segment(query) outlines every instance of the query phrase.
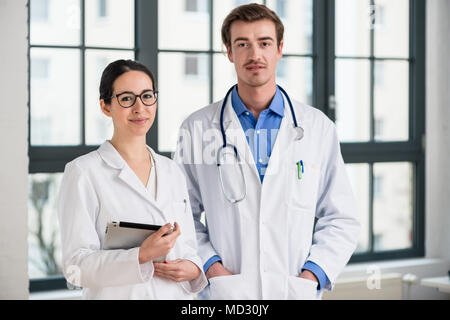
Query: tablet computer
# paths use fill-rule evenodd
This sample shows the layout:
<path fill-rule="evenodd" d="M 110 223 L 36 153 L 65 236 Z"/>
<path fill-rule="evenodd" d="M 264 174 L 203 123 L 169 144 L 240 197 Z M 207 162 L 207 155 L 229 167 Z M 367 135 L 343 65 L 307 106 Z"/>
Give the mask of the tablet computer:
<path fill-rule="evenodd" d="M 144 224 L 138 223 L 126 222 L 122 221 L 118 222 L 113 221 L 107 223 L 107 224 L 103 246 L 103 250 L 124 249 L 129 249 L 141 246 L 142 242 L 149 236 L 162 227 L 159 225 Z M 153 260 L 155 261 L 165 261 L 165 256 Z"/>

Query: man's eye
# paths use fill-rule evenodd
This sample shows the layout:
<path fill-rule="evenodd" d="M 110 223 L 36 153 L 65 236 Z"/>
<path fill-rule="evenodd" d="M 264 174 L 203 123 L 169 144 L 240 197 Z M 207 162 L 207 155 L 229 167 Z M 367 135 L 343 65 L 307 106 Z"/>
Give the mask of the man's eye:
<path fill-rule="evenodd" d="M 245 43 L 240 43 L 239 42 L 238 47 L 245 47 L 248 45 Z"/>
<path fill-rule="evenodd" d="M 270 43 L 268 42 L 263 42 L 261 45 L 264 47 L 266 47 L 270 45 Z"/>
<path fill-rule="evenodd" d="M 148 94 L 144 94 L 143 97 L 145 99 L 149 99 L 153 98 L 153 95 L 149 93 Z"/>

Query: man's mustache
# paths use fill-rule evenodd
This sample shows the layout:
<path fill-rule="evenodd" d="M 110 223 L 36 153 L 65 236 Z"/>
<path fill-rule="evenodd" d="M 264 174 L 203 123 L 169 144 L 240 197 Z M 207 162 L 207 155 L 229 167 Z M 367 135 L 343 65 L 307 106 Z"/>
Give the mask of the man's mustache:
<path fill-rule="evenodd" d="M 244 64 L 244 67 L 246 67 L 250 65 L 252 65 L 265 66 L 263 67 L 267 66 L 267 64 L 259 61 L 254 61 L 252 60 Z"/>

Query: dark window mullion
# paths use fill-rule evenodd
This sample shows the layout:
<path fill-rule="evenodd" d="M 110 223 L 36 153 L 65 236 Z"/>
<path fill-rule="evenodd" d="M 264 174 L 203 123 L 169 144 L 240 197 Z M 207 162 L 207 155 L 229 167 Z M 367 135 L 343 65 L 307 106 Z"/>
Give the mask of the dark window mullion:
<path fill-rule="evenodd" d="M 374 247 L 374 228 L 373 230 L 374 222 L 373 224 L 374 218 L 374 182 L 373 167 L 373 163 L 369 163 L 369 216 L 368 223 L 369 223 L 368 227 L 369 233 L 369 239 L 368 252 L 373 254 L 375 252 Z"/>
<path fill-rule="evenodd" d="M 30 11 L 30 0 L 28 0 L 27 3 L 27 42 L 28 46 L 27 51 L 27 78 L 28 84 L 27 82 L 28 98 L 27 104 L 28 108 L 28 124 L 27 128 L 28 132 L 28 155 L 30 159 L 30 161 L 29 165 L 30 167 L 31 160 L 30 156 L 31 142 L 31 56 L 30 33 L 31 18 Z"/>
<path fill-rule="evenodd" d="M 85 104 L 85 51 L 86 53 L 85 44 L 85 0 L 80 0 L 80 7 L 81 5 L 80 12 L 81 25 L 80 32 L 81 32 L 80 37 L 80 46 L 81 44 L 80 53 L 80 73 L 81 105 L 81 119 L 80 123 L 81 125 L 80 131 L 81 129 L 81 145 L 84 146 L 86 145 L 86 132 L 85 113 L 86 115 Z"/>
<path fill-rule="evenodd" d="M 425 79 L 426 75 L 425 68 L 425 46 L 426 28 L 425 23 L 426 1 L 420 1 L 410 0 L 410 42 L 409 46 L 410 58 L 409 90 L 410 122 L 410 137 L 413 143 L 417 145 L 420 150 L 420 159 L 415 163 L 414 172 L 413 197 L 413 247 L 417 252 L 417 254 L 423 256 L 425 251 L 424 247 L 425 229 L 425 151 L 422 139 L 425 134 Z"/>
<path fill-rule="evenodd" d="M 370 117 L 370 140 L 371 142 L 375 141 L 375 128 L 374 111 L 375 113 L 374 106 L 374 101 L 375 79 L 374 81 L 375 75 L 375 70 L 374 47 L 374 25 L 371 24 L 370 27 L 370 113 L 369 111 Z M 376 20 L 376 13 L 374 10 L 372 13 L 372 9 L 375 10 L 375 5 L 374 0 L 370 0 L 370 5 L 372 8 L 370 13 L 375 15 Z M 374 20 L 373 23 L 377 23 Z"/>
<path fill-rule="evenodd" d="M 158 58 L 159 54 L 158 45 L 158 1 L 135 0 L 135 52 L 136 59 L 148 67 L 154 74 L 157 84 L 158 74 Z M 156 118 L 152 126 L 146 136 L 146 143 L 157 151 L 159 151 L 158 144 L 158 130 L 159 114 L 157 110 Z M 163 92 L 162 95 L 167 94 Z"/>
<path fill-rule="evenodd" d="M 210 51 L 208 55 L 209 59 L 209 103 L 213 103 L 213 95 L 214 93 L 213 88 L 214 64 L 214 59 L 213 46 L 214 45 L 213 38 L 214 40 L 213 33 L 213 9 L 214 7 L 213 0 L 209 0 L 209 15 L 210 13 L 209 22 L 209 49 Z"/>
<path fill-rule="evenodd" d="M 317 0 L 313 2 L 313 50 L 312 54 L 307 56 L 312 57 L 313 67 L 313 105 L 320 110 L 329 116 L 331 120 L 335 121 L 334 109 L 329 110 L 329 96 L 334 94 L 334 35 L 333 31 L 334 17 L 334 1 L 327 2 L 324 0 Z"/>

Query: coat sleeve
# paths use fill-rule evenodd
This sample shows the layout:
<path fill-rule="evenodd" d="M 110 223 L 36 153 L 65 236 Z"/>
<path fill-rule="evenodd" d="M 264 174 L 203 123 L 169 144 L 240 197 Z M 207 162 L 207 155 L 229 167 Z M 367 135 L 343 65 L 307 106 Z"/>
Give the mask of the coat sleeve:
<path fill-rule="evenodd" d="M 314 262 L 322 268 L 326 274 L 329 280 L 323 289 L 332 290 L 337 277 L 347 263 L 356 248 L 360 230 L 360 225 L 357 217 L 355 200 L 341 153 L 336 131 L 334 124 L 329 121 L 328 129 L 323 140 L 323 148 L 318 198 L 316 209 L 316 215 L 317 221 L 314 232 L 312 245 L 307 260 Z"/>
<path fill-rule="evenodd" d="M 94 188 L 88 177 L 74 161 L 66 165 L 58 199 L 57 208 L 61 234 L 63 272 L 68 282 L 74 285 L 89 288 L 131 285 L 144 282 L 153 276 L 153 265 L 150 261 L 140 266 L 138 259 L 139 247 L 127 250 L 101 250 L 100 240 L 96 228 L 96 219 L 98 215 L 100 205 Z"/>
<path fill-rule="evenodd" d="M 178 164 L 186 179 L 190 205 L 194 223 L 198 246 L 198 252 L 203 264 L 204 265 L 209 259 L 217 254 L 210 242 L 208 229 L 206 224 L 201 221 L 201 216 L 204 210 L 200 189 L 198 182 L 197 169 L 197 165 L 193 162 L 194 157 L 195 147 L 192 138 L 191 132 L 188 128 L 186 123 L 183 123 L 179 132 L 179 136 L 176 150 L 174 154 L 173 160 Z"/>

